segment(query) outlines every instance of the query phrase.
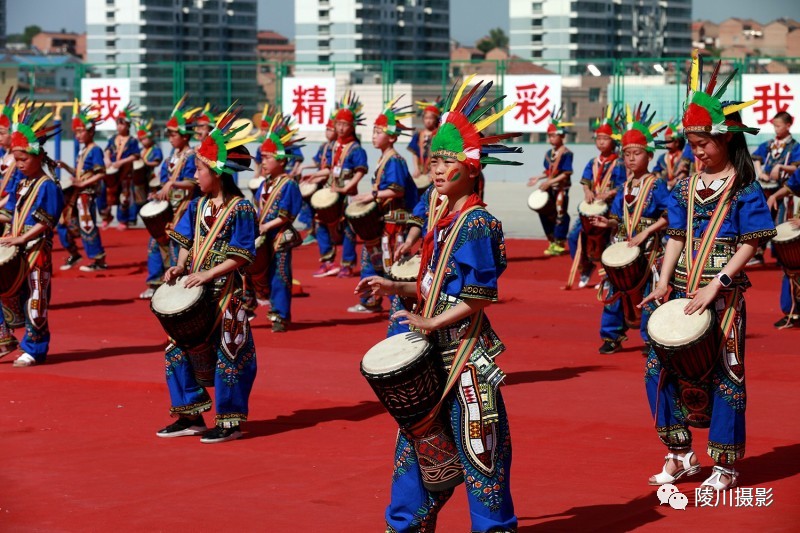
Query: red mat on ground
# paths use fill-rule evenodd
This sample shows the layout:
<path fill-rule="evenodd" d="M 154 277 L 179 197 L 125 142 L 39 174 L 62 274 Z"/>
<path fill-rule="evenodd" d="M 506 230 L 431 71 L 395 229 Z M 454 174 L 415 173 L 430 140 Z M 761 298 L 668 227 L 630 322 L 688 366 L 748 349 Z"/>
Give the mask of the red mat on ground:
<path fill-rule="evenodd" d="M 294 301 L 295 322 L 288 334 L 272 334 L 262 313 L 253 323 L 260 367 L 244 439 L 215 446 L 202 445 L 196 438 L 158 439 L 153 433 L 168 422 L 168 397 L 163 378 L 163 334 L 147 303 L 135 298 L 144 287 L 145 233 L 141 230 L 103 232 L 111 268 L 98 276 L 73 270 L 55 273 L 50 320 L 54 338 L 48 364 L 26 369 L 12 368 L 12 355 L 0 361 L 3 397 L 0 413 L 0 531 L 197 530 L 203 526 L 248 531 L 382 531 L 391 473 L 395 427 L 358 371 L 361 355 L 385 335 L 386 317 L 347 314 L 355 280 L 312 278 L 317 255 L 315 246 L 297 249 L 294 272 L 310 296 Z M 694 489 L 710 472 L 710 460 L 703 452 L 707 431 L 695 431 L 703 472 L 678 485 L 691 502 L 685 512 L 660 505 L 646 478 L 660 470 L 664 451 L 657 439 L 644 395 L 641 341 L 634 331 L 623 352 L 608 357 L 597 354 L 600 307 L 592 290 L 561 291 L 569 265 L 568 258 L 543 259 L 541 241 L 510 241 L 510 267 L 501 280 L 502 303 L 490 307 L 489 316 L 509 350 L 498 361 L 508 375 L 505 391 L 514 444 L 513 493 L 521 531 L 626 531 L 634 529 L 683 529 L 796 530 L 800 513 L 800 429 L 796 420 L 800 401 L 796 391 L 798 330 L 775 331 L 779 271 L 772 265 L 751 272 L 754 288 L 748 292 L 748 456 L 737 465 L 744 488 L 769 491 L 771 506 L 746 507 L 747 499 L 709 507 L 694 507 Z M 440 515 L 440 531 L 468 531 L 470 520 L 461 488 Z M 55 252 L 55 265 L 63 262 L 64 252 Z"/>

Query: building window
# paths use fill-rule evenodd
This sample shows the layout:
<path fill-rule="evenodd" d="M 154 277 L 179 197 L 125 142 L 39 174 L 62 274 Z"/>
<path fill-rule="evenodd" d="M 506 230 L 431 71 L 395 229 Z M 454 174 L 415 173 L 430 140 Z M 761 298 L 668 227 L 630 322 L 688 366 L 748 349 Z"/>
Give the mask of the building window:
<path fill-rule="evenodd" d="M 589 97 L 589 102 L 598 102 L 600 99 L 600 88 L 589 88 L 589 92 L 588 99 Z"/>
<path fill-rule="evenodd" d="M 532 13 L 535 14 L 541 14 L 542 12 L 542 2 L 535 2 L 533 3 L 532 4 Z"/>
<path fill-rule="evenodd" d="M 532 21 L 532 27 L 535 28 L 541 28 L 543 24 L 543 19 L 541 18 L 533 18 Z"/>
<path fill-rule="evenodd" d="M 578 107 L 577 102 L 570 102 L 569 106 L 570 112 L 569 111 L 569 116 L 574 117 L 578 115 Z"/>
<path fill-rule="evenodd" d="M 540 50 L 533 50 L 531 54 L 531 57 L 534 58 L 541 58 L 542 56 L 542 51 Z"/>
<path fill-rule="evenodd" d="M 533 34 L 531 37 L 531 42 L 536 43 L 541 43 L 543 39 L 543 38 L 542 34 Z"/>

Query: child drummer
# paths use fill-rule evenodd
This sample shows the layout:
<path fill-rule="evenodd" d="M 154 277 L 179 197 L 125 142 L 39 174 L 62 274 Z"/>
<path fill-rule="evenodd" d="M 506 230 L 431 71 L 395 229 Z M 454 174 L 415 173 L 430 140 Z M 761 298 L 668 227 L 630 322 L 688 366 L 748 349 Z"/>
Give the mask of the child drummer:
<path fill-rule="evenodd" d="M 397 152 L 394 147 L 399 135 L 410 128 L 399 122 L 413 115 L 405 108 L 396 107 L 400 96 L 386 104 L 385 110 L 375 120 L 372 137 L 373 146 L 382 152 L 372 182 L 372 191 L 355 197 L 353 202 L 366 203 L 376 201 L 382 214 L 383 228 L 379 242 L 364 242 L 361 258 L 361 279 L 376 275 L 386 275 L 392 263 L 396 246 L 403 241 L 409 214 L 418 201 L 418 191 L 410 174 L 405 160 Z M 370 297 L 361 298 L 359 303 L 349 308 L 348 312 L 361 313 L 381 311 L 381 297 Z M 400 310 L 398 298 L 391 297 L 392 305 L 396 310 Z M 390 322 L 389 335 L 399 326 Z"/>
<path fill-rule="evenodd" d="M 619 189 L 613 201 L 609 218 L 593 217 L 592 224 L 602 227 L 611 227 L 615 233 L 612 242 L 628 242 L 629 247 L 638 246 L 648 258 L 648 267 L 644 274 L 645 278 L 651 278 L 651 268 L 659 254 L 662 234 L 667 225 L 666 213 L 669 194 L 666 181 L 647 170 L 657 146 L 654 137 L 661 124 L 651 124 L 654 113 L 648 117 L 646 109 L 643 113 L 640 106 L 634 115 L 627 108 L 625 130 L 621 137 L 623 159 L 628 172 L 628 179 Z M 650 309 L 645 309 L 639 318 L 636 307 L 641 296 L 648 294 L 651 288 L 651 282 L 642 280 L 643 286 L 637 301 L 632 301 L 629 295 L 619 291 L 617 287 L 610 286 L 603 306 L 600 333 L 603 343 L 598 351 L 602 354 L 612 354 L 620 350 L 628 328 L 639 322 L 640 332 L 645 345 L 644 352 L 649 352 L 647 330 Z"/>
<path fill-rule="evenodd" d="M 416 103 L 422 113 L 423 121 L 423 130 L 414 133 L 408 145 L 407 149 L 412 153 L 413 161 L 413 168 L 412 177 L 416 180 L 421 176 L 427 175 L 429 171 L 430 159 L 430 143 L 438 127 L 442 111 L 443 102 L 440 98 L 433 102 L 418 101 Z"/>
<path fill-rule="evenodd" d="M 453 99 L 432 142 L 431 174 L 437 191 L 448 198 L 449 212 L 426 234 L 422 257 L 424 275 L 418 283 L 399 283 L 377 276 L 363 279 L 356 288 L 357 292 L 371 289 L 372 294 L 397 295 L 414 298 L 421 294 L 422 315 L 401 311 L 394 315 L 413 328 L 429 333 L 434 349 L 443 355 L 444 371 L 459 376 L 441 406 L 442 417 L 452 429 L 457 454 L 462 463 L 472 531 L 516 531 L 517 523 L 510 490 L 511 443 L 504 403 L 498 386 L 504 375 L 493 361 L 505 349 L 485 316 L 485 308 L 497 300 L 497 280 L 506 268 L 505 244 L 500 222 L 489 213 L 473 190 L 482 164 L 504 163 L 497 154 L 521 151 L 497 143 L 518 134 L 512 133 L 481 138 L 479 134 L 514 106 L 509 106 L 499 113 L 491 114 L 492 103 L 483 110 L 477 106 L 492 84 L 478 86 L 463 97 L 469 78 Z M 410 531 L 433 530 L 438 512 L 454 492 L 453 488 L 431 493 L 423 484 L 418 457 L 411 432 L 404 430 L 398 434 L 390 503 L 386 511 L 387 531 Z M 480 116 L 473 124 L 468 117 Z M 470 435 L 465 435 L 465 427 L 470 427 Z"/>
<path fill-rule="evenodd" d="M 230 129 L 236 114 L 227 112 L 222 115 L 211 134 L 198 148 L 196 179 L 203 196 L 192 199 L 170 237 L 181 246 L 177 264 L 166 271 L 164 281 L 172 284 L 181 276 L 187 276 L 178 281 L 188 288 L 205 285 L 218 305 L 215 327 L 207 341 L 216 358 L 214 381 L 217 416 L 215 427 L 207 430 L 201 413 L 211 409 L 212 400 L 206 390 L 198 384 L 193 374 L 188 347 L 170 343 L 166 350 L 166 377 L 171 399 L 170 413 L 179 420 L 157 432 L 157 436 L 167 438 L 202 434 L 201 443 L 220 443 L 241 437 L 240 423 L 247 420 L 249 395 L 256 375 L 256 350 L 242 303 L 242 268 L 253 260 L 255 251 L 255 212 L 252 204 L 244 198 L 232 178 L 232 173 L 249 169 L 250 157 L 242 145 L 256 138 L 232 140 L 238 129 Z"/>
<path fill-rule="evenodd" d="M 94 260 L 92 264 L 80 266 L 80 270 L 86 272 L 98 272 L 107 270 L 106 255 L 97 225 L 97 192 L 105 175 L 105 164 L 102 150 L 94 141 L 96 125 L 100 121 L 98 111 L 90 107 L 80 109 L 77 99 L 73 107 L 73 117 L 72 126 L 77 140 L 83 145 L 74 169 L 59 160 L 58 165 L 74 176 L 73 186 L 77 191 L 72 204 L 65 206 L 61 220 L 58 226 L 58 234 L 62 245 L 70 254 L 60 268 L 67 271 L 81 260 L 75 240 L 79 235 L 85 252 L 89 258 Z"/>
<path fill-rule="evenodd" d="M 135 225 L 138 213 L 134 199 L 132 163 L 140 157 L 140 150 L 137 139 L 130 134 L 131 123 L 133 116 L 139 116 L 134 113 L 135 105 L 129 104 L 116 117 L 117 134 L 110 139 L 105 149 L 105 163 L 107 168 L 113 168 L 119 170 L 115 175 L 106 175 L 104 205 L 100 211 L 103 219 L 101 227 L 105 229 L 111 221 L 111 206 L 118 205 L 117 218 L 119 223 L 117 229 L 124 230 Z"/>
<path fill-rule="evenodd" d="M 195 177 L 196 169 L 194 152 L 189 144 L 192 136 L 194 123 L 198 109 L 185 109 L 185 95 L 175 106 L 166 125 L 167 136 L 172 148 L 168 159 L 162 164 L 160 174 L 161 187 L 153 197 L 157 200 L 170 202 L 173 212 L 173 218 L 169 227 L 173 228 L 182 217 L 191 201 L 198 193 Z M 161 283 L 165 271 L 176 264 L 179 248 L 176 242 L 158 242 L 150 236 L 148 243 L 147 256 L 148 275 L 146 281 L 148 287 L 139 297 L 145 299 L 151 298 L 155 290 Z"/>
<path fill-rule="evenodd" d="M 681 126 L 679 122 L 669 124 L 665 132 L 665 141 L 666 153 L 662 153 L 657 160 L 656 164 L 653 168 L 653 173 L 658 174 L 666 180 L 669 191 L 673 189 L 679 179 L 686 178 L 686 166 L 681 164 L 682 154 L 686 144 L 685 139 L 681 131 Z"/>
<path fill-rule="evenodd" d="M 555 217 L 540 214 L 540 219 L 546 236 L 549 242 L 549 247 L 543 252 L 547 256 L 557 256 L 567 253 L 565 245 L 568 234 L 570 217 L 568 213 L 570 180 L 573 169 L 573 153 L 563 144 L 567 132 L 565 128 L 574 124 L 561 121 L 563 114 L 563 109 L 553 111 L 547 133 L 548 141 L 553 147 L 547 151 L 544 162 L 545 171 L 541 175 L 530 178 L 527 186 L 533 186 L 540 182 L 539 189 L 547 191 L 551 201 L 556 205 Z"/>
<path fill-rule="evenodd" d="M 51 290 L 53 232 L 63 208 L 63 196 L 59 185 L 44 172 L 44 164 L 48 165 L 52 173 L 55 164 L 44 152 L 44 143 L 55 134 L 54 127 L 47 125 L 52 114 L 44 112 L 43 108 L 33 104 L 21 111 L 12 129 L 10 148 L 14 155 L 17 169 L 23 174 L 14 193 L 6 207 L 14 213 L 10 218 L 0 213 L 0 221 L 12 224 L 10 234 L 0 239 L 0 247 L 17 246 L 22 262 L 18 278 L 8 293 L 2 295 L 4 300 L 17 299 L 21 305 L 11 305 L 11 309 L 22 308 L 24 316 L 25 332 L 20 344 L 23 353 L 14 361 L 14 367 L 26 367 L 44 363 L 49 350 L 50 334 L 47 313 Z"/>
<path fill-rule="evenodd" d="M 780 308 L 785 316 L 774 324 L 776 328 L 781 329 L 800 327 L 800 272 L 790 271 L 784 267 L 784 275 L 782 281 L 780 299 Z M 793 195 L 800 195 L 800 168 L 791 175 L 782 188 L 768 197 L 767 203 L 774 214 L 778 206 L 784 198 Z M 795 229 L 800 227 L 800 218 L 795 217 L 789 220 Z"/>
<path fill-rule="evenodd" d="M 149 194 L 149 186 L 150 180 L 154 177 L 156 168 L 162 164 L 164 157 L 161 148 L 155 143 L 153 130 L 153 119 L 149 119 L 151 120 L 139 122 L 136 127 L 137 136 L 142 148 L 140 156 L 143 164 L 142 175 L 135 187 L 134 192 L 134 200 L 137 205 L 137 212 L 147 201 Z"/>
<path fill-rule="evenodd" d="M 295 143 L 299 141 L 295 136 L 297 130 L 290 127 L 291 117 L 279 114 L 274 117 L 260 148 L 262 175 L 265 179 L 255 193 L 259 234 L 265 237 L 264 245 L 269 252 L 269 262 L 266 272 L 252 272 L 252 278 L 258 298 L 262 298 L 268 294 L 271 307 L 269 315 L 273 332 L 285 332 L 291 319 L 292 281 L 292 248 L 302 243 L 292 226 L 301 208 L 302 200 L 297 182 L 285 171 L 293 155 L 299 147 Z M 284 236 L 287 231 L 295 238 L 287 240 Z"/>

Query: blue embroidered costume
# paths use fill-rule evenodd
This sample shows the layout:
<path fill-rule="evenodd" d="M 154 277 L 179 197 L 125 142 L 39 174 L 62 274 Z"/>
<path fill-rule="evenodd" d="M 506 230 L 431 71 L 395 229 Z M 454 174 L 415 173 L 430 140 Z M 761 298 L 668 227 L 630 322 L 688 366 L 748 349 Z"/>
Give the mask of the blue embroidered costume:
<path fill-rule="evenodd" d="M 555 186 L 550 187 L 547 191 L 556 207 L 555 216 L 544 216 L 540 213 L 540 218 L 546 237 L 552 242 L 565 240 L 568 235 L 570 217 L 568 213 L 570 181 L 570 176 Z M 563 146 L 558 153 L 552 149 L 548 150 L 544 159 L 544 167 L 547 176 L 553 178 L 563 173 L 573 173 L 573 153 Z"/>
<path fill-rule="evenodd" d="M 65 207 L 61 221 L 57 227 L 59 238 L 62 245 L 73 257 L 79 255 L 75 239 L 80 236 L 86 256 L 100 262 L 106 257 L 97 225 L 97 189 L 102 179 L 88 187 L 76 189 Z M 81 150 L 75 168 L 76 175 L 75 180 L 80 180 L 81 176 L 105 172 L 105 166 L 102 149 L 93 142 Z"/>
<path fill-rule="evenodd" d="M 132 163 L 127 163 L 114 174 L 107 175 L 108 183 L 104 182 L 104 187 L 100 192 L 99 208 L 102 213 L 114 205 L 118 205 L 117 218 L 120 224 L 135 224 L 138 212 L 137 206 L 133 200 L 134 195 L 132 169 Z M 109 140 L 105 149 L 112 163 L 131 156 L 140 154 L 140 147 L 135 137 L 129 136 L 119 148 L 117 144 L 119 135 L 114 135 Z"/>

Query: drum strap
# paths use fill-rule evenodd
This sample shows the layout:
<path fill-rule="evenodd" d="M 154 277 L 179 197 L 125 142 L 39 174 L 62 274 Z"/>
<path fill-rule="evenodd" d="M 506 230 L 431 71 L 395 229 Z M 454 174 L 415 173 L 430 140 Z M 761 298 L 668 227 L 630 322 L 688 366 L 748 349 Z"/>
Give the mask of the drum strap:
<path fill-rule="evenodd" d="M 711 216 L 708 226 L 701 239 L 698 251 L 697 258 L 693 257 L 694 241 L 693 223 L 695 211 L 696 188 L 700 177 L 699 173 L 693 176 L 690 182 L 687 215 L 685 254 L 688 274 L 687 287 L 687 294 L 696 291 L 699 287 L 704 268 L 713 248 L 723 222 L 730 211 L 735 175 L 731 175 L 728 179 L 717 206 Z"/>
<path fill-rule="evenodd" d="M 660 250 L 660 241 L 654 238 L 653 247 L 648 257 L 647 267 L 642 278 L 632 290 L 628 291 L 621 291 L 617 290 L 610 298 L 604 295 L 604 289 L 605 283 L 601 283 L 598 291 L 597 298 L 603 305 L 608 305 L 613 303 L 628 293 L 635 293 L 642 290 L 647 281 L 653 274 L 653 269 Z M 603 281 L 607 280 L 607 276 L 603 275 Z"/>
<path fill-rule="evenodd" d="M 264 194 L 267 188 L 266 186 L 268 182 L 264 182 L 264 186 L 262 189 L 262 193 L 261 212 L 259 218 L 259 224 L 262 224 L 266 222 L 266 217 L 279 197 L 283 187 L 291 179 L 285 174 L 279 177 L 273 186 L 272 190 L 266 198 Z"/>
<path fill-rule="evenodd" d="M 435 188 L 431 190 L 428 214 L 428 227 L 429 231 L 437 224 L 447 210 L 448 202 L 448 198 L 445 196 L 440 196 Z"/>
<path fill-rule="evenodd" d="M 218 215 L 205 238 L 201 238 L 200 233 L 201 225 L 206 207 L 211 199 L 205 198 L 199 202 L 195 220 L 195 226 L 193 248 L 193 254 L 191 270 L 194 273 L 200 270 L 206 258 L 210 252 L 219 234 L 222 230 L 235 208 L 242 199 L 237 197 L 232 200 Z"/>
<path fill-rule="evenodd" d="M 675 155 L 668 152 L 665 156 L 665 165 L 667 173 L 668 180 L 672 181 L 674 178 L 677 166 L 680 161 L 680 152 L 676 152 Z"/>
<path fill-rule="evenodd" d="M 334 145 L 332 152 L 332 168 L 343 165 L 343 164 L 352 149 L 356 144 L 356 141 L 351 141 L 345 145 L 343 145 L 337 141 Z"/>
<path fill-rule="evenodd" d="M 78 180 L 82 178 L 84 173 L 84 168 L 85 160 L 91 150 L 96 144 L 93 142 L 84 147 L 84 149 L 80 152 L 77 163 L 75 169 L 75 176 Z"/>
<path fill-rule="evenodd" d="M 560 162 L 562 155 L 565 151 L 565 147 L 561 146 L 555 154 L 550 153 L 550 164 L 547 170 L 547 175 L 552 178 L 558 175 L 558 170 Z"/>
<path fill-rule="evenodd" d="M 593 164 L 593 172 L 595 188 L 595 192 L 598 193 L 604 192 L 608 190 L 611 177 L 616 166 L 617 160 L 616 154 L 611 154 L 614 156 L 609 159 L 601 162 L 600 157 L 596 157 Z M 601 180 L 596 179 L 601 175 L 604 164 L 608 164 L 608 167 Z"/>
<path fill-rule="evenodd" d="M 2 178 L 2 182 L 0 182 L 0 195 L 4 192 L 11 177 L 14 173 L 16 169 L 16 159 L 11 156 L 10 162 L 4 173 Z"/>
<path fill-rule="evenodd" d="M 651 191 L 655 185 L 656 179 L 651 173 L 642 178 L 640 185 L 640 189 L 632 214 L 626 203 L 623 199 L 623 208 L 624 222 L 629 240 L 634 235 L 634 231 L 639 225 Z M 625 191 L 627 196 L 628 191 L 632 190 L 632 180 L 628 180 L 625 185 Z"/>
<path fill-rule="evenodd" d="M 408 430 L 413 435 L 424 435 L 436 420 L 443 402 L 458 380 L 478 340 L 485 314 L 481 311 L 471 317 L 470 326 L 460 341 L 453 360 L 440 400 L 428 415 Z M 449 258 L 454 250 L 461 229 L 466 222 L 469 213 L 482 207 L 477 205 L 469 208 L 462 212 L 444 243 L 441 250 L 436 270 L 433 274 L 433 282 L 422 310 L 422 316 L 426 318 L 432 317 L 439 299 L 446 275 Z M 423 265 L 423 269 L 428 267 Z"/>
<path fill-rule="evenodd" d="M 175 166 L 172 171 L 168 180 L 169 183 L 174 183 L 178 178 L 182 172 L 185 165 L 187 159 L 193 152 L 188 146 L 180 156 Z"/>

